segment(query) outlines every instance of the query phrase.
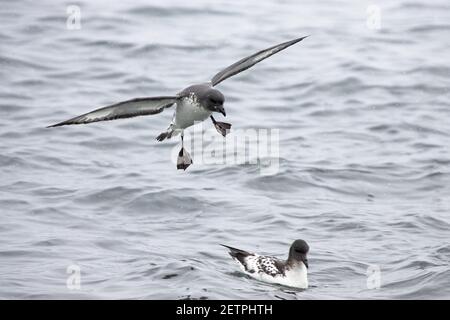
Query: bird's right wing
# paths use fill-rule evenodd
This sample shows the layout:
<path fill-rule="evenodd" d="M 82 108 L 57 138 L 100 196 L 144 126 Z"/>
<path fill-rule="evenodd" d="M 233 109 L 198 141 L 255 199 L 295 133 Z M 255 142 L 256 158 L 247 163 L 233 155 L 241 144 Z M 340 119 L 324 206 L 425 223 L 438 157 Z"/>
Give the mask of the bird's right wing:
<path fill-rule="evenodd" d="M 253 66 L 259 62 L 289 47 L 301 41 L 308 36 L 306 36 L 299 38 L 279 44 L 258 52 L 240 60 L 224 69 L 215 75 L 211 80 L 212 86 L 215 86 L 226 79 L 243 71 Z"/>
<path fill-rule="evenodd" d="M 100 121 L 104 121 L 148 115 L 157 114 L 161 112 L 166 108 L 170 107 L 177 101 L 178 97 L 176 96 L 164 96 L 162 97 L 154 97 L 138 98 L 125 101 L 98 109 L 59 123 L 49 126 L 50 127 L 54 127 L 66 125 L 83 124 Z"/>

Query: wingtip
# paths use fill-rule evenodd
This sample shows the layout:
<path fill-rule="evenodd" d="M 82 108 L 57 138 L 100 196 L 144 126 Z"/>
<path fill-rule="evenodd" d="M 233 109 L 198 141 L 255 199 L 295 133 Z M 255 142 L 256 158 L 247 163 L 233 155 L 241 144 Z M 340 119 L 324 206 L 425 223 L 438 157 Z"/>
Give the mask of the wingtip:
<path fill-rule="evenodd" d="M 224 247 L 230 251 L 231 252 L 235 252 L 240 251 L 242 250 L 226 245 L 222 244 L 218 244 Z"/>
<path fill-rule="evenodd" d="M 52 128 L 64 125 L 66 123 L 62 122 L 60 123 L 58 123 L 47 126 L 46 128 Z"/>
<path fill-rule="evenodd" d="M 301 37 L 296 40 L 301 41 L 311 36 L 312 35 L 307 35 L 302 37 Z"/>
<path fill-rule="evenodd" d="M 243 253 L 248 254 L 248 252 L 241 249 L 240 249 L 226 245 L 222 244 L 219 244 L 222 246 L 228 249 L 229 251 L 230 249 L 230 254 L 233 253 Z"/>
<path fill-rule="evenodd" d="M 75 118 L 73 119 L 71 119 L 54 124 L 48 126 L 45 128 L 50 128 L 69 125 L 83 124 L 83 122 L 80 122 L 78 123 L 72 120 L 77 119 Z"/>
<path fill-rule="evenodd" d="M 311 35 L 307 35 L 305 36 L 301 36 L 303 37 L 296 38 L 285 43 L 283 44 L 288 44 L 288 46 L 290 46 L 302 41 L 303 40 L 310 36 Z"/>

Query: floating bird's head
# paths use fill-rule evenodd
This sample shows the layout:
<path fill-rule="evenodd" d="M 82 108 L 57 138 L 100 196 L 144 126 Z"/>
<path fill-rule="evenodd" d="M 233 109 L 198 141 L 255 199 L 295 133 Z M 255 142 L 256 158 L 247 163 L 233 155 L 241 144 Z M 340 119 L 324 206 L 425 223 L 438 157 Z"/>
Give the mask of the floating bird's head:
<path fill-rule="evenodd" d="M 203 97 L 202 102 L 203 106 L 204 106 L 209 110 L 213 112 L 218 112 L 226 116 L 226 113 L 223 105 L 225 100 L 224 96 L 219 90 L 211 88 L 207 91 Z"/>
<path fill-rule="evenodd" d="M 288 261 L 293 262 L 303 262 L 306 267 L 309 268 L 308 263 L 307 254 L 309 250 L 309 247 L 305 240 L 295 240 L 293 244 L 291 245 L 289 253 Z"/>

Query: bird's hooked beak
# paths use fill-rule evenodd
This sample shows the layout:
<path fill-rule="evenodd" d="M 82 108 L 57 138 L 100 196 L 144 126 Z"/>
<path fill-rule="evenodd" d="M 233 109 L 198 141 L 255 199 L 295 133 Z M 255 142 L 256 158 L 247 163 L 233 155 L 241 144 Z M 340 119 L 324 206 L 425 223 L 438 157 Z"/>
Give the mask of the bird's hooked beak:
<path fill-rule="evenodd" d="M 217 106 L 216 107 L 216 111 L 221 113 L 221 115 L 222 113 L 224 117 L 226 117 L 226 113 L 224 108 L 223 105 L 219 105 Z"/>
<path fill-rule="evenodd" d="M 301 260 L 304 264 L 306 267 L 307 268 L 309 268 L 307 256 L 306 258 L 306 255 L 304 255 Z"/>

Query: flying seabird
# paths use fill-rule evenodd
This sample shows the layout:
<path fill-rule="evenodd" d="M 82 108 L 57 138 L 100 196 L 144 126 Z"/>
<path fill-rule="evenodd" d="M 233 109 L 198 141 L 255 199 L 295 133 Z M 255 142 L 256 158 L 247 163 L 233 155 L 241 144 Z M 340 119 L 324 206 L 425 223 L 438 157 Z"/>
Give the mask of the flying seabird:
<path fill-rule="evenodd" d="M 295 240 L 291 246 L 289 252 L 288 260 L 283 261 L 273 257 L 259 255 L 224 245 L 222 245 L 230 250 L 229 253 L 234 260 L 238 263 L 244 273 L 258 280 L 266 282 L 280 284 L 286 286 L 300 288 L 304 289 L 308 287 L 307 271 L 308 265 L 307 254 L 309 250 L 308 244 L 303 240 Z"/>
<path fill-rule="evenodd" d="M 177 169 L 181 169 L 185 170 L 192 164 L 192 160 L 189 154 L 184 147 L 184 130 L 198 122 L 203 121 L 210 117 L 217 131 L 225 137 L 230 130 L 232 124 L 216 121 L 212 114 L 214 111 L 226 116 L 224 105 L 225 98 L 223 94 L 214 87 L 226 79 L 235 75 L 251 67 L 261 61 L 297 43 L 306 38 L 306 36 L 273 46 L 242 59 L 231 65 L 219 72 L 207 83 L 197 84 L 189 86 L 176 95 L 170 96 L 149 97 L 137 98 L 106 106 L 73 118 L 50 126 L 48 127 L 54 127 L 66 125 L 83 124 L 94 122 L 157 114 L 170 107 L 176 104 L 176 108 L 171 122 L 167 130 L 158 135 L 156 139 L 162 141 L 181 133 L 182 146 L 177 158 Z"/>

